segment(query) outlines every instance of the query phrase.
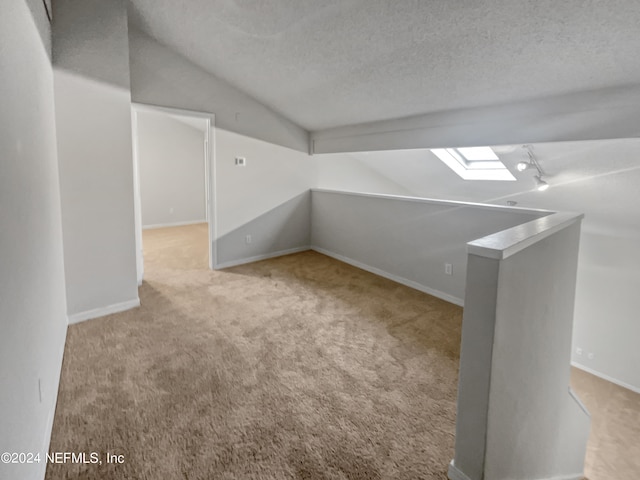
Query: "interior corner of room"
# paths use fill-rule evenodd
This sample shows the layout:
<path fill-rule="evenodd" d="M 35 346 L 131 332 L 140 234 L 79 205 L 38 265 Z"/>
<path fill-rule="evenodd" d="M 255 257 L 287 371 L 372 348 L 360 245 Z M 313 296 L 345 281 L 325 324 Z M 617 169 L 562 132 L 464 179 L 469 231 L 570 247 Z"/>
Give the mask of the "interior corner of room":
<path fill-rule="evenodd" d="M 202 413 L 235 397 L 241 389 L 216 397 L 216 384 L 263 387 L 266 380 L 283 389 L 262 392 L 260 408 L 274 408 L 275 393 L 298 399 L 290 425 L 280 409 L 274 421 L 238 419 L 256 405 L 244 404 L 219 421 L 229 428 L 211 464 L 183 468 L 197 476 L 225 470 L 239 477 L 282 474 L 284 478 L 345 478 L 366 472 L 373 478 L 526 479 L 604 479 L 640 473 L 638 446 L 620 434 L 640 433 L 640 324 L 634 298 L 640 286 L 640 217 L 637 212 L 640 177 L 640 71 L 634 67 L 619 73 L 606 53 L 619 42 L 635 45 L 629 36 L 640 13 L 632 1 L 583 13 L 577 0 L 559 6 L 551 26 L 511 5 L 502 14 L 527 21 L 519 34 L 505 27 L 477 41 L 491 48 L 506 76 L 481 75 L 451 87 L 463 60 L 433 59 L 451 75 L 407 61 L 436 40 L 406 36 L 423 29 L 429 6 L 387 5 L 383 2 L 288 7 L 278 0 L 269 13 L 193 2 L 203 15 L 162 0 L 156 10 L 150 0 L 6 0 L 0 13 L 1 125 L 0 226 L 0 452 L 39 452 L 44 459 L 53 446 L 89 451 L 91 439 L 62 434 L 51 444 L 55 417 L 62 430 L 83 419 L 74 414 L 99 399 L 135 405 L 148 386 L 110 366 L 110 359 L 129 355 L 123 335 L 137 335 L 153 355 L 138 366 L 156 374 L 160 384 L 191 363 L 190 347 L 215 350 L 220 364 L 207 373 Z M 424 439 L 418 431 L 402 453 L 391 430 L 426 406 L 450 442 L 418 456 L 412 449 Z M 82 478 L 94 467 L 3 461 L 0 479 Z M 172 350 L 142 340 L 158 310 L 194 323 L 175 327 Z M 64 378 L 63 358 L 71 365 L 100 365 L 106 370 L 87 372 L 86 392 Z M 470 5 L 444 8 L 470 28 L 492 25 Z M 604 22 L 618 24 L 619 39 L 600 32 L 601 50 L 579 32 Z M 207 324 L 208 317 L 178 313 L 232 308 L 235 301 L 246 319 L 219 314 L 225 324 Z M 213 420 L 189 429 L 168 417 L 164 430 L 179 429 L 188 448 Z M 493 42 L 504 42 L 538 59 L 542 73 L 504 53 Z M 408 303 L 401 324 L 393 323 L 394 307 L 380 303 L 385 292 Z M 218 25 L 209 50 L 180 31 L 181 21 L 196 37 Z M 320 439 L 352 447 L 332 461 Z M 155 467 L 139 464 L 108 471 L 113 479 Z M 475 59 L 472 43 L 440 36 L 461 52 Z M 602 66 L 597 73 L 579 58 L 589 47 Z M 370 433 L 383 443 L 394 463 L 364 441 Z M 579 41 L 561 43 L 552 28 L 561 24 Z M 144 419 L 132 407 L 131 431 L 145 432 Z M 416 384 L 386 388 L 402 375 L 416 375 Z M 316 41 L 335 29 L 333 53 Z M 541 53 L 553 47 L 569 64 L 561 65 Z M 75 348 L 74 339 L 92 345 L 91 362 L 86 349 Z M 378 54 L 357 46 L 370 37 Z M 346 404 L 363 416 L 339 416 Z M 439 369 L 428 362 L 440 359 L 456 367 Z M 380 422 L 365 431 L 365 413 Z M 179 343 L 181 328 L 196 343 Z M 264 313 L 269 326 L 248 322 Z M 395 65 L 367 75 L 371 65 Z M 313 437 L 327 417 L 334 423 Z M 150 434 L 139 441 L 160 448 Z M 105 412 L 95 412 L 90 421 L 104 421 Z M 327 392 L 302 394 L 321 384 Z M 237 460 L 257 457 L 251 468 Z M 479 2 L 491 12 L 497 2 Z M 433 33 L 444 27 L 432 18 Z M 367 300 L 368 288 L 380 298 Z"/>

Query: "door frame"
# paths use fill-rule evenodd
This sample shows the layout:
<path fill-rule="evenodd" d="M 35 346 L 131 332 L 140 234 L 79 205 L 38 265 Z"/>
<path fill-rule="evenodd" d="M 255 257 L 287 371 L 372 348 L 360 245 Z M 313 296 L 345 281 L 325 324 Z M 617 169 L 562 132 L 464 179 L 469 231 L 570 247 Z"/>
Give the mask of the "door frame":
<path fill-rule="evenodd" d="M 206 120 L 204 153 L 205 171 L 205 191 L 206 217 L 208 225 L 208 235 L 209 269 L 213 270 L 217 263 L 215 243 L 217 228 L 216 197 L 215 124 L 215 117 L 213 113 L 196 111 L 135 102 L 131 102 L 132 126 L 132 141 L 133 163 L 135 235 L 136 251 L 136 264 L 138 285 L 142 284 L 144 273 L 144 266 L 142 238 L 141 198 L 138 138 L 138 112 L 143 111 L 156 112 L 191 117 Z"/>

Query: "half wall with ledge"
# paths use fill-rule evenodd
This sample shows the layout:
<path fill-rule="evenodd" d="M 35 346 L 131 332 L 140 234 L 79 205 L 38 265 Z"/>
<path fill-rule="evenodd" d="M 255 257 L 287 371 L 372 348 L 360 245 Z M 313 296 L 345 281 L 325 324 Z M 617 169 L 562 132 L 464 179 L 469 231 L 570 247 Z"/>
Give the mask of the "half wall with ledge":
<path fill-rule="evenodd" d="M 590 422 L 590 415 L 569 387 L 572 328 L 581 214 L 558 212 L 467 243 L 468 258 L 462 335 L 455 456 L 449 467 L 449 479 L 454 480 L 582 480 Z"/>

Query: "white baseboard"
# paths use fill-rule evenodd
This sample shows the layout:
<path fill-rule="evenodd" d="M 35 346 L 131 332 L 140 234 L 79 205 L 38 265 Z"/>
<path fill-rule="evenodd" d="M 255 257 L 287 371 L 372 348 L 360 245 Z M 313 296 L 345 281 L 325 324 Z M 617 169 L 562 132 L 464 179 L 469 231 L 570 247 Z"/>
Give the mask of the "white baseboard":
<path fill-rule="evenodd" d="M 616 379 L 598 371 L 592 369 L 579 363 L 572 361 L 571 365 L 579 369 L 598 377 L 634 392 L 640 394 L 640 388 L 627 383 Z"/>
<path fill-rule="evenodd" d="M 183 226 L 207 223 L 207 219 L 202 219 L 200 220 L 196 220 L 177 222 L 161 224 L 144 225 L 141 229 L 145 230 L 163 228 Z"/>
<path fill-rule="evenodd" d="M 463 306 L 464 303 L 462 299 L 423 285 L 411 280 L 387 272 L 375 267 L 373 267 L 345 256 L 332 252 L 320 247 L 315 246 L 311 246 L 311 250 L 318 252 L 374 274 L 391 280 L 401 284 L 415 289 L 459 306 Z"/>
<path fill-rule="evenodd" d="M 140 298 L 135 299 L 99 308 L 77 313 L 69 316 L 69 324 L 73 324 L 107 315 L 124 311 L 141 306 L 140 305 Z"/>
<path fill-rule="evenodd" d="M 470 478 L 456 467 L 453 460 L 452 460 L 449 465 L 448 474 L 448 478 L 451 480 L 471 480 Z"/>
<path fill-rule="evenodd" d="M 258 261 L 301 252 L 310 250 L 311 248 L 308 246 L 304 246 L 302 247 L 297 247 L 289 249 L 245 258 L 221 263 L 214 265 L 214 269 L 218 270 L 235 266 L 251 263 Z"/>
<path fill-rule="evenodd" d="M 389 273 L 380 269 L 373 267 L 352 259 L 316 246 L 305 246 L 241 259 L 222 263 L 214 265 L 214 269 L 218 270 L 235 266 L 251 263 L 262 260 L 268 259 L 309 250 L 312 250 L 369 272 L 423 292 L 459 306 L 463 306 L 463 300 L 440 291 L 425 286 L 416 282 Z"/>

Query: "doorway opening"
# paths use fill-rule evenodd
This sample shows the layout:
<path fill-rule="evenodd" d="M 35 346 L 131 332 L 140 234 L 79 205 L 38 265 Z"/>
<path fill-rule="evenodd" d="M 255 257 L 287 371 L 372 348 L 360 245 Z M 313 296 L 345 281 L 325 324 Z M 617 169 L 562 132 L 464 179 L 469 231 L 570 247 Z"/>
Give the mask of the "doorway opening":
<path fill-rule="evenodd" d="M 137 277 L 140 286 L 145 275 L 145 258 L 154 265 L 192 269 L 197 268 L 213 268 L 216 259 L 214 245 L 216 226 L 215 203 L 214 114 L 140 104 L 132 104 L 133 161 L 135 208 Z M 150 248 L 144 249 L 145 241 Z"/>

